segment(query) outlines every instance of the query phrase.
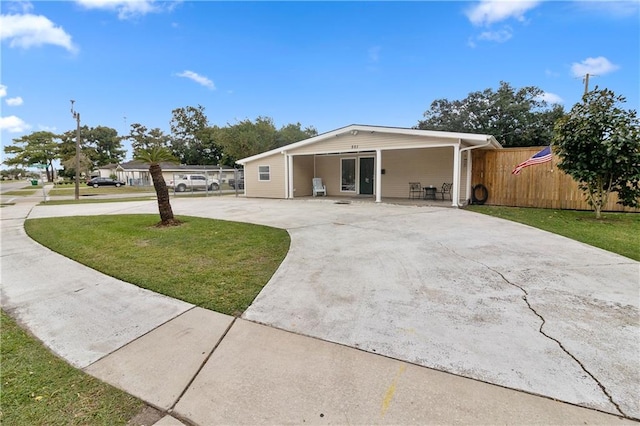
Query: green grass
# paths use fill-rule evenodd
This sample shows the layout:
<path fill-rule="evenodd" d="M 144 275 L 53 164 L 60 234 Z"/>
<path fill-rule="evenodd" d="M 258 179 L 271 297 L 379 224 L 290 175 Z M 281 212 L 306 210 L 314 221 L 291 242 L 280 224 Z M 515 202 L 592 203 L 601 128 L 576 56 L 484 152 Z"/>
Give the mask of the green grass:
<path fill-rule="evenodd" d="M 17 190 L 9 191 L 2 193 L 3 196 L 28 196 L 33 195 L 36 191 L 35 192 L 36 187 L 28 187 L 28 189 Z"/>
<path fill-rule="evenodd" d="M 249 224 L 191 217 L 177 217 L 184 222 L 181 226 L 160 228 L 154 226 L 158 221 L 158 215 L 107 215 L 99 216 L 30 219 L 25 222 L 25 230 L 33 239 L 63 255 L 114 277 L 150 290 L 189 302 L 201 307 L 227 314 L 236 315 L 244 311 L 251 303 L 279 266 L 288 251 L 290 238 L 285 230 Z"/>
<path fill-rule="evenodd" d="M 105 186 L 96 188 L 90 187 L 85 184 L 80 184 L 79 189 L 80 191 L 80 195 L 106 195 L 115 194 L 138 193 L 155 193 L 154 187 L 124 186 L 118 188 L 110 186 Z M 67 196 L 75 194 L 75 185 L 67 185 L 61 186 L 57 185 L 49 191 L 49 196 Z"/>
<path fill-rule="evenodd" d="M 602 220 L 596 220 L 593 212 L 586 211 L 559 210 L 494 206 L 473 206 L 465 207 L 469 210 L 513 221 L 548 231 L 597 247 L 640 261 L 640 214 L 634 213 L 604 213 Z"/>
<path fill-rule="evenodd" d="M 0 424 L 17 426 L 46 425 L 123 425 L 144 407 L 143 402 L 74 368 L 50 352 L 38 341 L 25 332 L 10 318 L 2 311 L 0 318 L 2 367 L 0 376 L 2 388 L 0 395 Z"/>
<path fill-rule="evenodd" d="M 109 203 L 117 202 L 144 201 L 156 200 L 156 195 L 153 196 L 126 197 L 110 198 L 87 198 L 76 200 L 50 200 L 46 202 L 40 202 L 39 205 L 43 205 L 47 206 L 56 205 L 81 204 Z"/>

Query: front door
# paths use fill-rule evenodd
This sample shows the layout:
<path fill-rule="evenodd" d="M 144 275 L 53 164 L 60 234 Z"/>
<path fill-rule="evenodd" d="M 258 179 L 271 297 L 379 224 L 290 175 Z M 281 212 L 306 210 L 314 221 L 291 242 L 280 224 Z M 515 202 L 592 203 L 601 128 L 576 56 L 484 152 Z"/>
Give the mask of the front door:
<path fill-rule="evenodd" d="M 359 169 L 359 193 L 362 195 L 373 195 L 374 191 L 374 158 L 360 158 L 359 161 L 360 164 Z"/>

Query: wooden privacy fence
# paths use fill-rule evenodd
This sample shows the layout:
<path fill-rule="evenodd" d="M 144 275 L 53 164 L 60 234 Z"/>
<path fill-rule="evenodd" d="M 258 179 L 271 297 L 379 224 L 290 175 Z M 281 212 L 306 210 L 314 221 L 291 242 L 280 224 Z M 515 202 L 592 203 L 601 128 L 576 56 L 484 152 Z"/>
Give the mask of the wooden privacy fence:
<path fill-rule="evenodd" d="M 554 154 L 551 162 L 531 166 L 523 169 L 519 175 L 511 175 L 512 169 L 545 147 L 528 147 L 524 148 L 508 148 L 500 150 L 473 150 L 472 164 L 473 166 L 472 185 L 482 184 L 488 189 L 488 198 L 485 204 L 509 206 L 582 210 L 592 210 L 586 201 L 585 194 L 578 188 L 578 184 L 568 175 L 557 168 L 556 163 L 558 159 Z M 640 212 L 640 209 L 624 207 L 618 203 L 617 193 L 612 193 L 603 211 Z"/>

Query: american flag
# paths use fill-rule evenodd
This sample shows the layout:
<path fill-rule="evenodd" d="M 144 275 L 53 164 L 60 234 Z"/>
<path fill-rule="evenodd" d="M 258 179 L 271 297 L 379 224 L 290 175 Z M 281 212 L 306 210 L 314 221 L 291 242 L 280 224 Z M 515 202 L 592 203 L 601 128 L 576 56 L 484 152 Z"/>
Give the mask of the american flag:
<path fill-rule="evenodd" d="M 525 168 L 533 165 L 540 164 L 551 161 L 552 159 L 551 147 L 547 146 L 542 150 L 537 153 L 525 161 L 517 165 L 512 172 L 512 174 L 516 175 L 520 174 L 521 170 Z"/>

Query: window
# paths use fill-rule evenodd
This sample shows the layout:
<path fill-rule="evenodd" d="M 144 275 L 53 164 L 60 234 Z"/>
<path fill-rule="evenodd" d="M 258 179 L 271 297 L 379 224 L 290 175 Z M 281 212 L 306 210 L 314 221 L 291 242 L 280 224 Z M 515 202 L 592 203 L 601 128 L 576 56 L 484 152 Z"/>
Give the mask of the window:
<path fill-rule="evenodd" d="M 356 188 L 356 158 L 345 158 L 341 160 L 341 191 L 351 192 L 355 192 Z"/>
<path fill-rule="evenodd" d="M 259 180 L 260 181 L 270 181 L 270 166 L 258 166 Z"/>

